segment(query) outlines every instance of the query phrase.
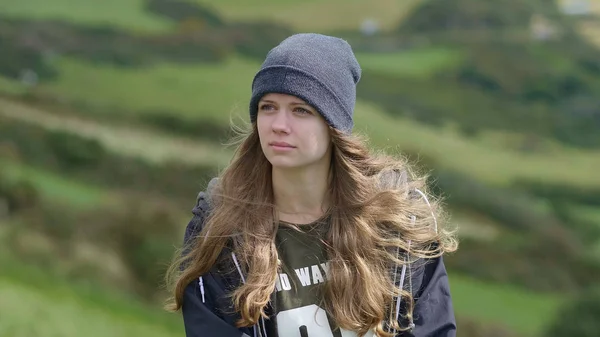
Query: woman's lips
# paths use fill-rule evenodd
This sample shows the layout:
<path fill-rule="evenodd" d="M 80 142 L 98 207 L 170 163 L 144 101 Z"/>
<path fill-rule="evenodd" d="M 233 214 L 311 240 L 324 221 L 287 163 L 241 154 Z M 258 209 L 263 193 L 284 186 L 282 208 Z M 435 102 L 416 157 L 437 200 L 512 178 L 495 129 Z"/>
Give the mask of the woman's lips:
<path fill-rule="evenodd" d="M 295 148 L 295 146 L 285 142 L 270 142 L 269 145 L 273 148 L 277 150 L 290 150 Z"/>

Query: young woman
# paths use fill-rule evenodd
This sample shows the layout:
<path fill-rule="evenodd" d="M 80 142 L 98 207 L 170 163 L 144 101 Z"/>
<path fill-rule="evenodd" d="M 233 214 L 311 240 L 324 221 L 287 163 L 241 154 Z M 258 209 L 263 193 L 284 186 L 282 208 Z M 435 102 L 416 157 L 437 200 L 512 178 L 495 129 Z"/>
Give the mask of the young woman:
<path fill-rule="evenodd" d="M 186 334 L 190 337 L 269 337 L 308 336 L 312 337 L 385 336 L 455 336 L 456 329 L 448 281 L 441 255 L 456 249 L 456 240 L 441 227 L 440 207 L 426 197 L 424 181 L 413 177 L 405 162 L 368 150 L 364 141 L 352 134 L 356 87 L 361 75 L 360 67 L 348 43 L 338 38 L 316 34 L 298 34 L 288 38 L 269 52 L 253 82 L 250 109 L 251 128 L 241 142 L 232 163 L 199 196 L 185 235 L 182 257 L 171 268 L 175 272 L 171 310 L 182 310 Z"/>

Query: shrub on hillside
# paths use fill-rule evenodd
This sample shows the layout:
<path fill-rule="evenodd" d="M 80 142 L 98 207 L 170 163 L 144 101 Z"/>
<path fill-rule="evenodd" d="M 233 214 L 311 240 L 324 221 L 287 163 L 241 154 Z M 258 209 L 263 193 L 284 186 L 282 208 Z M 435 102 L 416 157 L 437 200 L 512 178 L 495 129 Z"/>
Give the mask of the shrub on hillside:
<path fill-rule="evenodd" d="M 500 1 L 494 0 L 482 2 L 475 0 L 447 0 L 445 1 L 426 1 L 419 4 L 410 16 L 401 22 L 398 29 L 403 32 L 426 33 L 432 34 L 453 31 L 475 31 L 479 30 L 488 31 L 495 31 L 523 29 L 529 29 L 532 15 L 539 14 L 548 17 L 555 23 L 563 24 L 567 19 L 561 15 L 558 6 L 551 1 L 541 0 L 508 0 Z"/>
<path fill-rule="evenodd" d="M 78 218 L 78 213 L 75 211 L 70 211 L 59 205 L 40 201 L 36 207 L 24 212 L 20 212 L 17 214 L 22 224 L 29 230 L 33 230 L 43 235 L 57 244 L 60 249 L 60 253 L 66 256 L 70 251 L 70 243 L 75 237 L 80 225 Z"/>
<path fill-rule="evenodd" d="M 517 284 L 527 288 L 539 291 L 569 291 L 594 284 L 600 277 L 600 263 L 584 256 L 581 252 L 566 252 L 552 243 L 541 240 L 534 235 L 504 235 L 492 242 L 483 242 L 465 238 L 461 239 L 461 248 L 446 261 L 448 267 L 478 278 L 500 283 Z"/>
<path fill-rule="evenodd" d="M 180 217 L 181 211 L 173 208 L 165 203 L 128 199 L 123 202 L 123 208 L 118 210 L 113 209 L 109 212 L 101 211 L 90 212 L 84 215 L 85 226 L 80 229 L 85 237 L 93 238 L 95 242 L 115 250 L 125 263 L 135 278 L 138 294 L 152 297 L 158 293 L 163 281 L 165 272 L 172 259 L 175 248 L 181 244 L 182 236 L 181 230 L 183 225 Z"/>
<path fill-rule="evenodd" d="M 182 135 L 217 143 L 221 143 L 226 140 L 232 135 L 230 127 L 225 126 L 221 123 L 216 122 L 209 119 L 195 119 L 183 118 L 174 113 L 166 111 L 160 111 L 155 110 L 143 112 L 139 114 L 141 122 L 163 131 L 176 135 Z"/>
<path fill-rule="evenodd" d="M 511 229 L 531 233 L 547 240 L 552 239 L 554 243 L 567 247 L 576 246 L 575 238 L 552 213 L 542 210 L 536 205 L 536 201 L 524 191 L 518 190 L 487 186 L 459 173 L 445 170 L 438 170 L 435 179 L 431 183 L 433 192 L 447 197 L 447 203 L 452 207 L 469 209 L 487 216 Z"/>
<path fill-rule="evenodd" d="M 197 39 L 212 37 L 212 42 L 218 42 L 213 49 L 217 50 L 216 46 L 221 46 L 221 54 L 225 55 L 235 52 L 254 58 L 263 59 L 266 53 L 283 39 L 292 34 L 292 30 L 282 25 L 265 21 L 253 22 L 235 22 L 227 23 L 216 13 L 211 9 L 205 6 L 185 1 L 175 0 L 147 0 L 146 7 L 149 11 L 158 15 L 167 17 L 179 22 L 179 32 L 174 36 L 170 36 L 171 41 L 186 36 L 192 35 Z M 184 44 L 185 48 L 181 48 L 180 54 L 190 49 L 194 41 Z"/>
<path fill-rule="evenodd" d="M 221 17 L 211 10 L 205 7 L 191 2 L 175 0 L 147 0 L 145 3 L 145 9 L 154 14 L 166 17 L 173 20 L 181 22 L 189 19 L 193 19 L 207 26 L 217 27 L 224 26 L 225 24 Z"/>
<path fill-rule="evenodd" d="M 518 335 L 506 327 L 499 324 L 489 323 L 484 323 L 471 319 L 465 317 L 457 316 L 457 332 L 458 336 L 463 337 L 483 337 L 481 336 L 490 337 L 518 337 Z"/>
<path fill-rule="evenodd" d="M 581 337 L 597 337 L 600 331 L 600 298 L 600 287 L 596 285 L 594 287 L 588 288 L 581 291 L 578 296 L 569 303 L 563 307 L 559 311 L 554 320 L 545 330 L 543 336 L 564 337 L 570 337 L 574 336 Z"/>
<path fill-rule="evenodd" d="M 150 37 L 145 41 L 145 54 L 152 55 L 158 60 L 167 60 L 171 62 L 189 63 L 208 62 L 220 62 L 232 55 L 233 48 L 227 40 L 227 38 L 222 32 L 210 30 L 208 31 L 202 30 L 180 30 L 179 32 L 162 36 Z"/>
<path fill-rule="evenodd" d="M 106 159 L 107 153 L 101 144 L 96 140 L 83 138 L 75 139 L 71 133 L 60 131 L 52 131 L 47 134 L 46 143 L 48 148 L 54 156 L 61 167 L 70 170 L 74 170 L 92 167 L 99 164 Z"/>
<path fill-rule="evenodd" d="M 551 200 L 562 202 L 567 202 L 585 204 L 592 206 L 600 206 L 600 188 L 592 188 L 576 187 L 565 184 L 542 182 L 533 180 L 521 179 L 517 179 L 513 184 L 514 187 L 520 190 L 527 191 L 535 195 Z"/>
<path fill-rule="evenodd" d="M 595 244 L 600 238 L 600 227 L 596 221 L 588 220 L 580 216 L 572 206 L 577 205 L 587 206 L 591 208 L 600 206 L 600 189 L 591 187 L 576 187 L 565 184 L 538 182 L 533 180 L 519 179 L 513 185 L 515 189 L 533 194 L 548 201 L 554 214 L 573 231 L 585 242 L 589 244 Z"/>
<path fill-rule="evenodd" d="M 4 216 L 9 216 L 18 212 L 33 208 L 39 203 L 39 196 L 37 191 L 33 186 L 33 185 L 25 181 L 20 180 L 10 179 L 0 170 L 0 219 Z"/>
<path fill-rule="evenodd" d="M 82 210 L 49 201 L 41 202 L 27 209 L 21 210 L 11 215 L 14 225 L 9 228 L 9 247 L 13 253 L 28 263 L 36 264 L 53 272 L 64 273 L 79 280 L 99 282 L 98 275 L 102 275 L 101 280 L 111 286 L 118 284 L 123 289 L 124 283 L 132 287 L 128 290 L 138 294 L 142 298 L 149 301 L 156 299 L 160 293 L 165 272 L 172 259 L 175 248 L 181 244 L 185 220 L 181 219 L 181 209 L 164 202 L 141 199 L 137 196 L 128 197 L 122 194 L 119 206 L 101 206 L 95 209 Z M 111 261 L 111 265 L 103 266 L 102 256 L 90 256 L 94 251 L 109 252 L 107 256 L 116 257 L 117 261 Z M 82 252 L 78 248 L 82 242 L 94 246 Z M 125 267 L 126 273 L 118 271 L 113 275 L 115 264 Z M 4 192 L 0 189 L 0 201 Z"/>
<path fill-rule="evenodd" d="M 0 32 L 0 75 L 17 80 L 21 80 L 24 72 L 29 71 L 34 72 L 38 79 L 55 79 L 58 73 L 53 67 L 46 62 L 41 51 L 28 47 L 22 46 L 13 39 L 9 37 L 4 37 Z M 2 25 L 0 25 L 1 30 Z"/>
<path fill-rule="evenodd" d="M 230 29 L 236 51 L 241 54 L 262 61 L 269 50 L 273 48 L 283 40 L 294 32 L 290 29 L 280 24 L 268 22 L 249 22 L 245 23 L 237 23 L 231 24 Z"/>

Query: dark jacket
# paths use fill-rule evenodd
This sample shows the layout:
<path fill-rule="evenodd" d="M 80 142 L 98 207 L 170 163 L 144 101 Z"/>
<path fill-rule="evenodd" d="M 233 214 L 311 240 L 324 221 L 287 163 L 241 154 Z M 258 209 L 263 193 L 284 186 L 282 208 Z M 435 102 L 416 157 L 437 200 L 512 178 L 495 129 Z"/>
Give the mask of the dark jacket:
<path fill-rule="evenodd" d="M 185 290 L 182 308 L 186 337 L 240 337 L 246 335 L 252 337 L 258 336 L 267 337 L 260 323 L 256 326 L 248 328 L 235 328 L 235 321 L 240 317 L 234 311 L 230 300 L 226 297 L 226 293 L 234 286 L 241 283 L 241 277 L 223 273 L 215 266 L 211 271 L 188 285 Z M 446 270 L 442 258 L 436 258 L 410 268 L 410 279 L 416 303 L 413 314 L 414 318 L 414 327 L 410 331 L 397 333 L 397 337 L 456 337 L 456 325 Z M 209 205 L 206 192 L 201 192 L 198 197 L 197 203 L 193 210 L 193 217 L 187 226 L 184 242 L 185 246 L 200 232 L 209 211 Z M 411 322 L 402 321 L 403 327 Z"/>

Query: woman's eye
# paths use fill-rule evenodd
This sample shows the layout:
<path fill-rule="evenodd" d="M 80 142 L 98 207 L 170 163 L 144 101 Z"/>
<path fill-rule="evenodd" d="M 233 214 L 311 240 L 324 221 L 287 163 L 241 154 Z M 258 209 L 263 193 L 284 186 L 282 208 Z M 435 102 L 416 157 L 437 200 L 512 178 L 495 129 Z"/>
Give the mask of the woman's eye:
<path fill-rule="evenodd" d="M 308 114 L 312 114 L 312 112 L 311 111 L 304 108 L 297 108 L 296 107 L 295 112 L 302 115 Z"/>
<path fill-rule="evenodd" d="M 264 111 L 270 111 L 274 109 L 274 106 L 269 104 L 264 104 L 259 107 L 259 110 Z"/>

